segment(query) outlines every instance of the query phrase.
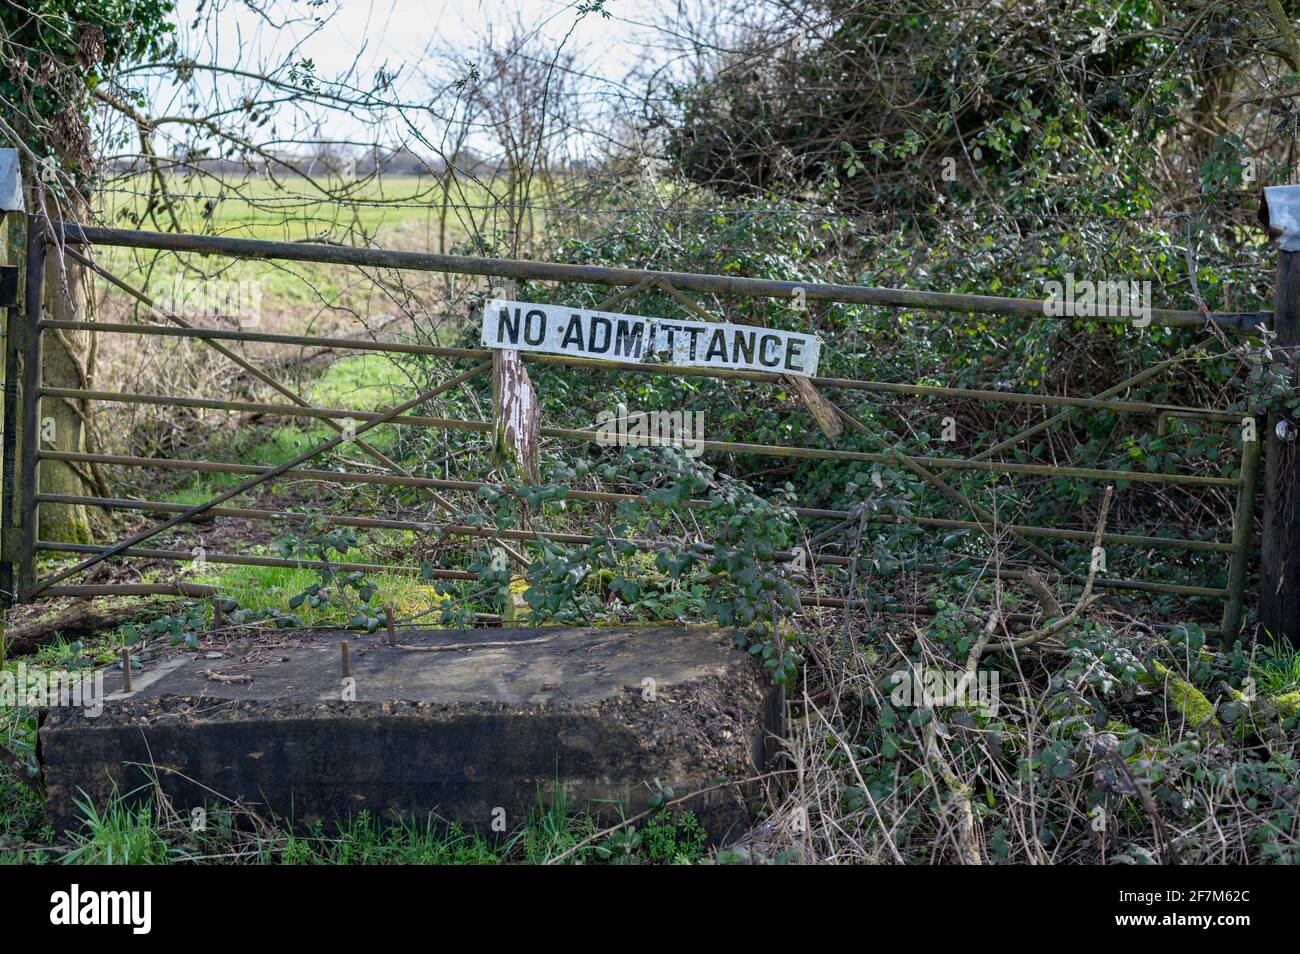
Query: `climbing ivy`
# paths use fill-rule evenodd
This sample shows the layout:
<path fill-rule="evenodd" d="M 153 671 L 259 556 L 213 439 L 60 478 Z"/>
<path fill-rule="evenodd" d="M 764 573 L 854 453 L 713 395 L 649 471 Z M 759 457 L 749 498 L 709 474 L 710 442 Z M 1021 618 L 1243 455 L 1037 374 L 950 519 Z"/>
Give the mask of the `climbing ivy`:
<path fill-rule="evenodd" d="M 584 624 L 635 620 L 690 621 L 710 620 L 737 630 L 739 643 L 751 647 L 778 683 L 790 680 L 802 659 L 784 621 L 802 609 L 789 565 L 797 524 L 788 503 L 794 489 L 788 486 L 765 498 L 756 494 L 745 482 L 723 474 L 674 447 L 630 448 L 611 460 L 556 463 L 547 483 L 489 486 L 479 491 L 487 509 L 468 520 L 477 525 L 511 529 L 524 525 L 529 516 L 566 506 L 570 488 L 591 478 L 633 496 L 616 504 L 614 519 L 590 528 L 590 542 L 563 545 L 539 537 L 529 541 L 523 595 L 533 622 Z M 506 592 L 511 570 L 484 559 L 470 567 L 482 582 Z M 650 538 L 659 542 L 648 553 L 642 544 Z"/>
<path fill-rule="evenodd" d="M 0 8 L 0 115 L 37 158 L 53 160 L 39 173 L 46 184 L 54 187 L 66 177 L 80 183 L 93 174 L 88 114 L 91 95 L 116 65 L 162 53 L 175 27 L 169 18 L 175 7 L 174 0 L 17 0 Z"/>

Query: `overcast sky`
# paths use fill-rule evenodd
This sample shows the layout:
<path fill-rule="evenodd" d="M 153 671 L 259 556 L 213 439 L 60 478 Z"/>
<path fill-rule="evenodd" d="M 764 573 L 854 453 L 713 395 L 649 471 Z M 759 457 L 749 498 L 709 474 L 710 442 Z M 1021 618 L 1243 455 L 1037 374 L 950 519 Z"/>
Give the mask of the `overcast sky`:
<path fill-rule="evenodd" d="M 578 57 L 574 68 L 595 79 L 594 89 L 618 89 L 635 67 L 661 63 L 671 57 L 669 38 L 654 27 L 682 3 L 708 0 L 607 0 L 608 17 L 594 11 L 581 16 L 578 3 L 561 0 L 328 0 L 315 6 L 303 0 L 226 0 L 213 17 L 211 0 L 179 0 L 174 18 L 181 51 L 198 62 L 262 73 L 292 60 L 312 59 L 319 79 L 333 80 L 354 69 L 348 83 L 370 90 L 380 68 L 395 76 L 395 97 L 408 102 L 427 103 L 431 82 L 429 74 L 437 69 L 431 50 L 465 47 L 464 70 L 474 61 L 478 42 L 488 31 L 507 38 L 518 24 L 537 38 L 543 51 L 561 47 Z M 140 88 L 143 84 L 157 115 L 177 115 L 202 109 L 195 98 L 212 105 L 200 87 L 178 85 L 171 71 L 146 75 L 129 71 L 128 84 Z M 327 124 L 319 130 L 298 111 L 281 106 L 275 117 L 276 134 L 283 139 L 370 140 L 376 130 L 361 134 L 340 112 L 322 114 Z M 213 82 L 224 101 L 234 107 L 253 83 L 195 74 L 210 92 Z M 394 133 L 379 138 L 390 142 L 410 137 Z"/>
<path fill-rule="evenodd" d="M 249 66 L 280 61 L 299 44 L 302 55 L 315 61 L 320 77 L 333 77 L 357 64 L 359 76 L 370 79 L 380 67 L 400 71 L 400 83 L 413 84 L 430 48 L 440 42 L 465 46 L 469 61 L 477 37 L 490 29 L 508 33 L 516 21 L 547 43 L 582 52 L 583 71 L 620 80 L 655 47 L 655 32 L 648 24 L 658 16 L 656 0 L 607 0 L 608 18 L 595 12 L 580 17 L 576 3 L 559 0 L 329 0 L 317 9 L 300 0 L 262 0 L 271 15 L 265 17 L 239 0 L 232 0 L 215 23 L 190 30 L 202 0 L 179 0 L 176 17 L 185 49 L 206 51 L 208 59 L 225 66 Z M 318 10 L 324 23 L 313 22 Z"/>

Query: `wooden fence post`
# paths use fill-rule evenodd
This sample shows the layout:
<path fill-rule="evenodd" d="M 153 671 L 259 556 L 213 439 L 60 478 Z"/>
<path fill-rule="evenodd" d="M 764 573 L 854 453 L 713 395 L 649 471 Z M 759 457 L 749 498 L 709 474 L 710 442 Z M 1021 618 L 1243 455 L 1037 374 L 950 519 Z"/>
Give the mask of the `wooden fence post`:
<path fill-rule="evenodd" d="M 17 576 L 15 569 L 18 556 L 18 525 L 19 509 L 16 499 L 19 426 L 19 369 L 24 337 L 23 314 L 19 304 L 16 300 L 5 307 L 5 328 L 3 364 L 3 406 L 0 430 L 0 605 L 7 609 L 17 601 Z M 0 211 L 0 229 L 3 233 L 2 245 L 6 263 L 13 253 L 8 215 Z"/>
<path fill-rule="evenodd" d="M 493 349 L 492 400 L 493 424 L 493 457 L 502 477 L 516 475 L 535 482 L 540 480 L 538 454 L 540 410 L 536 394 L 519 352 L 513 350 Z M 519 625 L 527 619 L 530 610 L 522 594 L 526 588 L 520 579 L 526 568 L 507 547 L 497 545 L 492 548 L 493 562 L 507 570 L 507 583 L 502 592 L 502 623 L 507 626 Z M 491 297 L 507 300 L 514 298 L 516 288 L 514 281 L 505 281 L 492 288 Z M 526 510 L 522 511 L 524 523 L 528 520 Z"/>
<path fill-rule="evenodd" d="M 23 321 L 19 298 L 22 270 L 16 265 L 17 257 L 23 250 L 23 235 L 26 224 L 20 158 L 16 148 L 0 149 L 0 306 L 4 307 L 5 319 L 3 353 L 0 365 L 3 369 L 3 406 L 0 433 L 0 583 L 0 663 L 4 658 L 4 611 L 17 601 L 17 575 L 15 571 L 17 552 L 15 483 L 18 430 L 19 361 L 23 338 Z"/>
<path fill-rule="evenodd" d="M 1266 436 L 1261 566 L 1260 623 L 1272 636 L 1288 638 L 1293 645 L 1300 646 L 1300 496 L 1297 492 L 1297 438 L 1300 426 L 1285 413 L 1269 415 Z M 1294 375 L 1300 370 L 1296 352 L 1300 341 L 1300 236 L 1286 231 L 1289 215 L 1279 214 L 1284 210 L 1292 215 L 1300 203 L 1300 185 L 1267 189 L 1261 217 L 1279 243 L 1272 330 L 1275 336 L 1272 346 L 1284 350 Z"/>
<path fill-rule="evenodd" d="M 24 330 L 24 349 L 20 399 L 21 409 L 21 432 L 17 435 L 19 440 L 19 473 L 16 498 L 20 511 L 20 530 L 17 575 L 18 599 L 26 599 L 35 580 L 35 548 L 38 534 L 36 505 L 41 403 L 39 393 L 42 377 L 42 331 L 41 327 L 45 253 L 45 232 L 41 218 L 28 214 L 23 316 Z"/>

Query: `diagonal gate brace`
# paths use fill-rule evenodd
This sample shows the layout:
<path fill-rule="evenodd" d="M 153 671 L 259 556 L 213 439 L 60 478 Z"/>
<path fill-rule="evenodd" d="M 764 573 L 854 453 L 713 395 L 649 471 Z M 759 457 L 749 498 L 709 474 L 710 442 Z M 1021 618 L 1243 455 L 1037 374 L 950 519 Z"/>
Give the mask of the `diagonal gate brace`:
<path fill-rule="evenodd" d="M 75 565 L 46 578 L 35 585 L 31 595 L 35 595 L 52 585 L 91 567 L 202 513 L 315 457 L 351 439 L 353 435 L 344 433 L 332 438 L 261 474 L 257 475 L 229 490 L 112 546 Z M 359 434 L 410 410 L 490 369 L 491 361 L 484 362 L 401 404 L 393 407 L 356 428 L 355 434 Z"/>
<path fill-rule="evenodd" d="M 160 308 L 152 298 L 117 277 L 71 246 L 66 246 L 63 251 L 145 306 L 156 315 L 186 329 L 194 328 L 183 319 Z M 215 339 L 201 339 L 209 346 L 300 407 L 311 408 L 311 404 L 294 391 L 261 370 L 234 351 Z M 413 475 L 368 442 L 356 440 L 355 445 L 373 459 L 398 476 L 409 477 Z M 457 513 L 454 505 L 438 492 L 429 488 L 421 488 L 431 496 L 438 505 L 451 515 Z M 325 424 L 340 434 L 344 433 L 344 427 L 330 418 L 323 418 Z M 506 549 L 514 558 L 526 563 L 522 556 L 507 545 Z"/>

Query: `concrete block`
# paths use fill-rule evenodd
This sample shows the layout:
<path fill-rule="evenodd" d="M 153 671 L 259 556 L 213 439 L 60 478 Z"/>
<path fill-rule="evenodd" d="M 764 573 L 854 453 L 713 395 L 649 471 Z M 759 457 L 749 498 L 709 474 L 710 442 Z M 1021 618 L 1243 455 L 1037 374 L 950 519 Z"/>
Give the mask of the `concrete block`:
<path fill-rule="evenodd" d="M 166 650 L 134 673 L 132 692 L 122 693 L 120 672 L 106 673 L 104 711 L 95 717 L 72 707 L 49 709 L 38 732 L 51 821 L 62 830 L 79 822 L 74 797 L 81 791 L 102 806 L 113 791 L 147 790 L 153 776 L 178 810 L 229 800 L 302 826 L 354 816 L 363 809 L 383 820 L 441 818 L 486 832 L 498 807 L 512 828 L 532 806 L 561 787 L 570 806 L 640 811 L 660 784 L 680 795 L 699 792 L 689 805 L 717 840 L 746 827 L 753 787 L 739 784 L 761 773 L 770 753 L 775 694 L 766 675 L 726 632 L 712 627 L 638 626 L 632 627 L 399 631 L 399 648 L 387 647 L 385 634 L 283 632 L 232 645 L 217 659 L 206 644 L 198 651 Z M 343 680 L 340 644 L 349 639 L 352 685 Z"/>

